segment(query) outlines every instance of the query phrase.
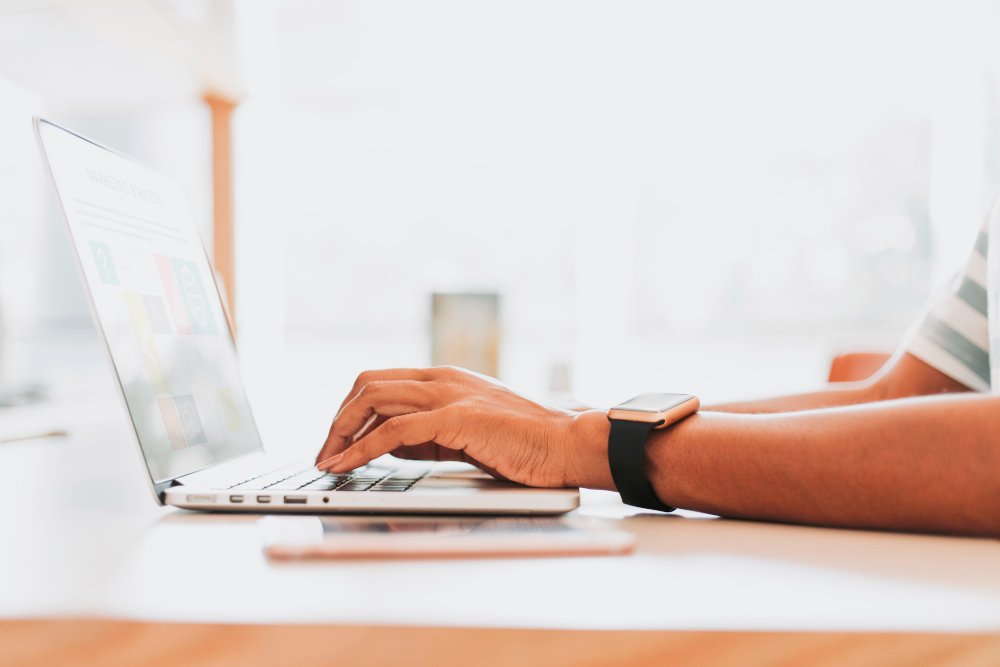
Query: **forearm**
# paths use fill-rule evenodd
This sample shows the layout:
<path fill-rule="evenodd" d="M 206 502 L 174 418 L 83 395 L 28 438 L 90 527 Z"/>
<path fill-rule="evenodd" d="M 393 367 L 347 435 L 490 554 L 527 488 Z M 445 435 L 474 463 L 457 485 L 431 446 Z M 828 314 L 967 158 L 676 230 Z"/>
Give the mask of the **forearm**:
<path fill-rule="evenodd" d="M 755 414 L 802 411 L 844 406 L 909 397 L 944 393 L 967 392 L 968 388 L 909 353 L 901 352 L 892 358 L 879 373 L 870 379 L 858 382 L 842 382 L 832 383 L 822 390 L 808 393 L 758 400 L 703 407 L 703 411 Z"/>
<path fill-rule="evenodd" d="M 846 382 L 833 384 L 822 390 L 812 392 L 747 401 L 705 406 L 702 411 L 754 414 L 761 414 L 799 411 L 859 404 L 880 400 L 877 385 L 869 382 Z"/>
<path fill-rule="evenodd" d="M 668 505 L 726 516 L 835 526 L 1000 535 L 1000 406 L 1000 397 L 965 394 L 893 401 L 833 409 L 771 415 L 749 415 L 702 412 L 650 437 L 647 447 L 647 470 L 657 496 Z M 586 451 L 600 452 L 599 441 L 607 442 L 607 415 L 596 411 L 579 416 L 582 430 L 594 445 Z M 581 485 L 614 489 L 606 461 L 596 452 L 590 461 L 591 477 Z"/>
<path fill-rule="evenodd" d="M 726 516 L 855 527 L 1000 535 L 1000 398 L 966 395 L 884 402 L 853 407 L 768 416 L 701 413 L 652 438 L 647 449 L 650 478 L 659 497 L 667 504 Z"/>

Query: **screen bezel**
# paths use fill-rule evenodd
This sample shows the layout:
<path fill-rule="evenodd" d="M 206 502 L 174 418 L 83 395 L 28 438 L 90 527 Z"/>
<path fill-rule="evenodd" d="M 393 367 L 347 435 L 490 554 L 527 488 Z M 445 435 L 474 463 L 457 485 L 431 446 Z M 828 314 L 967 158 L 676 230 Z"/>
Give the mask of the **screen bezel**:
<path fill-rule="evenodd" d="M 162 505 L 164 491 L 175 484 L 176 480 L 223 463 L 263 452 L 264 446 L 247 396 L 247 407 L 250 426 L 257 435 L 258 443 L 245 451 L 221 458 L 200 467 L 158 480 L 154 476 L 149 466 L 135 422 L 135 418 L 129 405 L 118 369 L 113 356 L 103 323 L 99 317 L 93 292 L 79 253 L 74 232 L 50 162 L 45 140 L 43 127 L 63 132 L 79 140 L 157 173 L 160 177 L 173 181 L 183 196 L 190 215 L 194 220 L 193 210 L 186 193 L 174 179 L 139 160 L 84 136 L 39 116 L 34 116 L 33 121 L 34 130 L 46 172 L 55 192 L 61 216 L 72 246 L 72 253 L 84 285 L 84 290 L 92 319 L 103 343 L 102 347 L 112 368 L 119 397 L 129 418 L 138 454 L 145 468 L 157 503 Z M 238 360 L 238 354 L 229 313 L 221 294 L 214 269 L 199 231 L 195 228 L 195 234 L 212 276 L 212 292 L 218 300 L 226 321 L 225 339 L 233 356 Z M 241 390 L 246 394 L 238 362 L 236 371 Z"/>

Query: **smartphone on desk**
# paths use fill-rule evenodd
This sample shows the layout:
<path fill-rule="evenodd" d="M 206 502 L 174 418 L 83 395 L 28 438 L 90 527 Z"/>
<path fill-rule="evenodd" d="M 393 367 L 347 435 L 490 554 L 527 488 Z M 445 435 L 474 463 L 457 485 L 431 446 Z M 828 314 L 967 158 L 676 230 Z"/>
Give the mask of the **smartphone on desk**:
<path fill-rule="evenodd" d="M 633 552 L 635 539 L 631 533 L 598 526 L 587 526 L 556 518 L 463 517 L 459 518 L 267 516 L 261 519 L 259 525 L 266 555 L 274 559 L 508 557 L 624 555 Z"/>

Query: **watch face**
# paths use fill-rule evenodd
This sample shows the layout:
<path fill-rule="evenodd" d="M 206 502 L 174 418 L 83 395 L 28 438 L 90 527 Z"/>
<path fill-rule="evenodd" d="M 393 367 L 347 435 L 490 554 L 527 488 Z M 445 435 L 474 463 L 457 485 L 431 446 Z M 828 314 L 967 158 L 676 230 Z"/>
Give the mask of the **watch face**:
<path fill-rule="evenodd" d="M 652 393 L 641 395 L 633 398 L 615 407 L 614 409 L 627 411 L 638 412 L 658 413 L 666 411 L 691 399 L 691 395 L 687 394 L 665 393 Z"/>

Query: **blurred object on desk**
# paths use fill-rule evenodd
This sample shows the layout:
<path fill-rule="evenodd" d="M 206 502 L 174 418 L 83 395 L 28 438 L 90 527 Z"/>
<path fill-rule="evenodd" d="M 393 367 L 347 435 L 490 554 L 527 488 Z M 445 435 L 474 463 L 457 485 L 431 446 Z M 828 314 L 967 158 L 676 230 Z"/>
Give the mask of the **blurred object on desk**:
<path fill-rule="evenodd" d="M 551 366 L 549 383 L 548 400 L 554 406 L 569 410 L 578 411 L 587 410 L 591 407 L 575 398 L 572 392 L 572 368 L 570 362 L 556 362 Z"/>
<path fill-rule="evenodd" d="M 500 334 L 499 309 L 500 296 L 496 293 L 433 293 L 432 298 L 432 366 L 450 365 L 461 367 L 493 377 L 498 377 Z"/>
<path fill-rule="evenodd" d="M 543 517 L 363 517 L 267 516 L 258 522 L 266 556 L 279 560 L 299 559 L 472 558 L 596 556 L 624 556 L 632 553 L 635 545 L 633 533 L 613 529 L 599 522 L 567 521 L 561 518 Z"/>
<path fill-rule="evenodd" d="M 24 405 L 41 402 L 47 397 L 44 388 L 34 383 L 20 383 L 12 381 L 9 360 L 10 349 L 7 325 L 5 317 L 4 303 L 0 300 L 0 408 L 4 407 Z"/>
<path fill-rule="evenodd" d="M 0 404 L 0 445 L 33 440 L 44 440 L 52 438 L 65 438 L 69 432 L 68 424 L 74 421 L 76 413 L 92 411 L 93 405 L 82 405 L 78 406 L 49 400 L 42 400 L 43 396 L 39 391 L 36 400 L 7 404 Z M 0 400 L 6 398 L 6 392 L 0 392 Z"/>
<path fill-rule="evenodd" d="M 47 395 L 44 389 L 40 386 L 35 385 L 13 386 L 4 386 L 0 385 L 0 408 L 27 405 L 41 402 L 47 399 Z"/>
<path fill-rule="evenodd" d="M 0 444 L 10 443 L 28 440 L 39 439 L 44 439 L 56 437 L 66 437 L 69 433 L 64 430 L 58 429 L 44 432 L 16 433 L 5 433 L 0 430 Z"/>

